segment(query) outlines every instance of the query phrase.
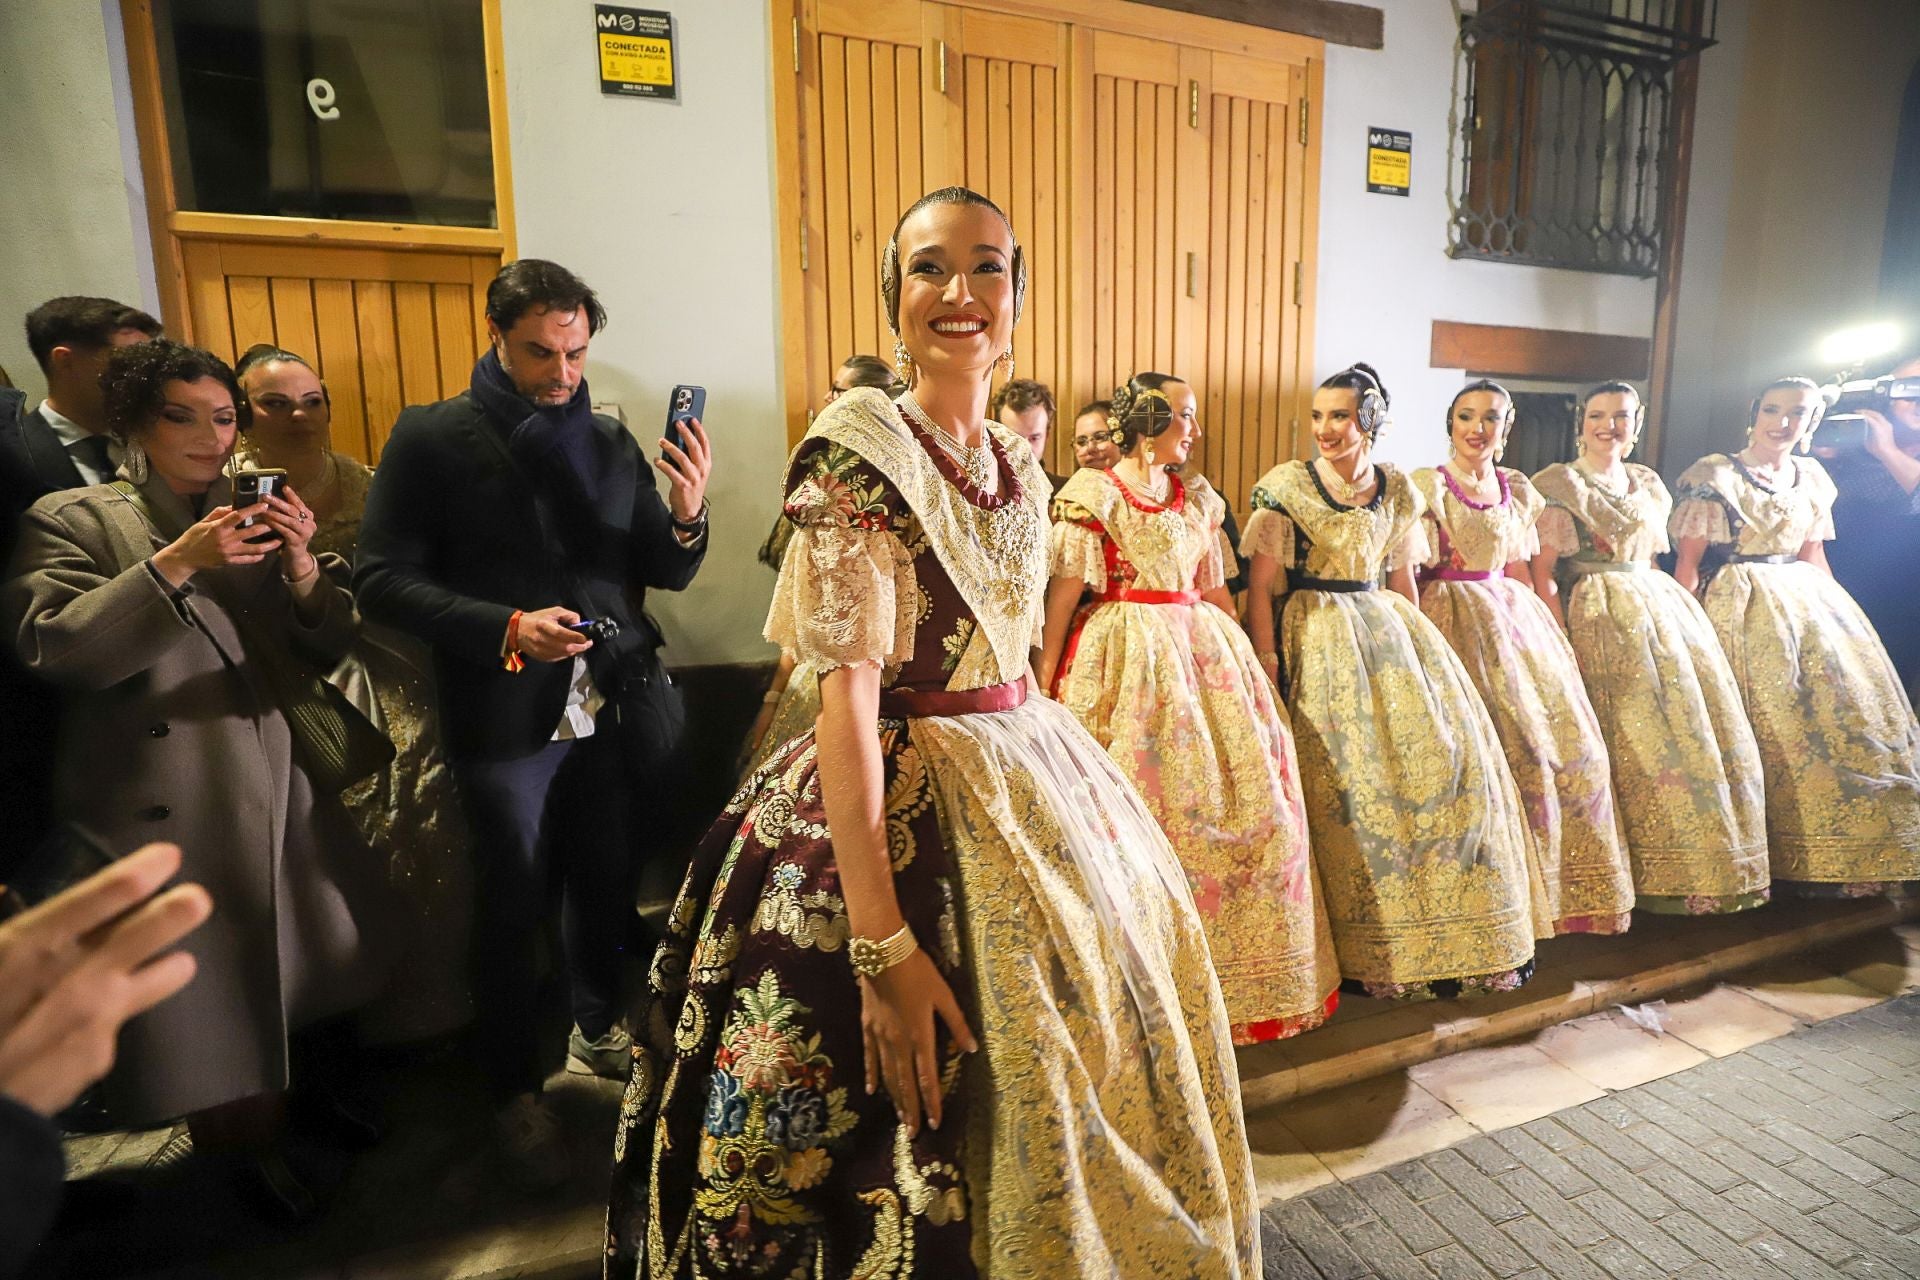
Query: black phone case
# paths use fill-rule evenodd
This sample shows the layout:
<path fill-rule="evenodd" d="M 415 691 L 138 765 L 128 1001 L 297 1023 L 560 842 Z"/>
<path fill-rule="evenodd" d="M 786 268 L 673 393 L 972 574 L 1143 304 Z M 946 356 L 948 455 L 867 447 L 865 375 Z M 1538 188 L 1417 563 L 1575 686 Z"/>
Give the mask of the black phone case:
<path fill-rule="evenodd" d="M 703 419 L 706 390 L 702 386 L 684 385 L 675 385 L 671 395 L 664 435 L 664 439 L 678 447 L 683 447 L 679 429 L 680 424 L 690 419 Z"/>

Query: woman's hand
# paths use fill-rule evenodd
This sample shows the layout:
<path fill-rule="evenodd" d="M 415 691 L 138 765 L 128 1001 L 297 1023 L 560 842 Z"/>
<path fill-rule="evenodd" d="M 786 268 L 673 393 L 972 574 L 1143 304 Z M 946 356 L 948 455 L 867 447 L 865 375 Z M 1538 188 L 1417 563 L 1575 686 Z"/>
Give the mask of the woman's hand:
<path fill-rule="evenodd" d="M 155 568 L 175 587 L 184 586 L 196 572 L 228 565 L 248 565 L 258 563 L 281 546 L 281 539 L 273 536 L 262 537 L 260 525 L 241 527 L 242 520 L 259 519 L 268 514 L 268 505 L 262 503 L 238 509 L 227 506 L 216 507 L 152 557 Z"/>
<path fill-rule="evenodd" d="M 918 1136 L 922 1113 L 935 1130 L 941 1125 L 943 1104 L 934 1020 L 936 1013 L 961 1051 L 972 1053 L 978 1047 L 950 987 L 925 950 L 916 950 L 910 957 L 875 977 L 860 979 L 867 1093 L 882 1085 L 895 1103 L 896 1111 L 911 1136 Z"/>
<path fill-rule="evenodd" d="M 265 500 L 263 521 L 280 539 L 283 578 L 291 582 L 304 581 L 312 576 L 317 567 L 309 548 L 316 524 L 312 511 L 289 485 L 282 495 L 269 495 Z"/>

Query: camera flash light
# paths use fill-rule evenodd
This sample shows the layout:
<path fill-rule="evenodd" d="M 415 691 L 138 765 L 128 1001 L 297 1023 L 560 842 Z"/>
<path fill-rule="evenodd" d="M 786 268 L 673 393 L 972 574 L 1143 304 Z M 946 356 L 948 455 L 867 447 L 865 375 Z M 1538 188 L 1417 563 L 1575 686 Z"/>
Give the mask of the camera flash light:
<path fill-rule="evenodd" d="M 1820 364 L 1832 368 L 1859 365 L 1900 348 L 1903 334 L 1899 325 L 1892 322 L 1875 322 L 1835 331 L 1822 340 L 1818 349 Z"/>

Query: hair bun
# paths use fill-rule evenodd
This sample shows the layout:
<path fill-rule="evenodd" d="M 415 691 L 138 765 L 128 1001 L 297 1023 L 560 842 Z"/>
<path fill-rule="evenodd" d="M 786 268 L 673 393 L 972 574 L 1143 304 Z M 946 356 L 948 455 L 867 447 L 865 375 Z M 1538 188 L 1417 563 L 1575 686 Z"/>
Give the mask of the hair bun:
<path fill-rule="evenodd" d="M 1372 383 L 1382 399 L 1390 403 L 1391 397 L 1384 384 L 1378 372 L 1371 364 L 1364 362 L 1356 362 L 1349 367 L 1354 371 L 1361 374 Z"/>

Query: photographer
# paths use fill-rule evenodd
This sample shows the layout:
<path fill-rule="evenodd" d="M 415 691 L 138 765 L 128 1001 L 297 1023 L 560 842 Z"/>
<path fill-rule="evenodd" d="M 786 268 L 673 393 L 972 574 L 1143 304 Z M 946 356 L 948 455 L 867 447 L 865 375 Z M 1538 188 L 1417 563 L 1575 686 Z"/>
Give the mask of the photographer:
<path fill-rule="evenodd" d="M 1909 576 L 1920 551 L 1920 401 L 1895 399 L 1884 413 L 1869 409 L 1861 412 L 1866 426 L 1864 448 L 1838 448 L 1816 445 L 1815 453 L 1821 457 L 1839 492 L 1833 514 L 1836 537 L 1826 550 L 1835 577 L 1863 609 L 1881 637 L 1910 696 L 1920 687 L 1920 597 Z M 1907 359 L 1889 372 L 1896 378 L 1920 377 L 1920 357 Z"/>
<path fill-rule="evenodd" d="M 620 1026 L 622 954 L 638 943 L 631 802 L 659 793 L 680 723 L 679 697 L 655 656 L 662 639 L 641 610 L 646 588 L 684 589 L 706 551 L 708 440 L 696 419 L 651 467 L 633 437 L 615 420 L 594 414 L 583 370 L 589 343 L 607 319 L 591 288 L 557 263 L 528 259 L 505 265 L 486 291 L 489 349 L 475 366 L 469 390 L 448 400 L 402 412 L 370 485 L 353 581 L 364 616 L 421 637 L 434 652 L 446 745 L 475 840 L 474 986 L 480 1060 L 498 1092 L 496 1130 L 520 1180 L 550 1186 L 567 1176 L 568 1158 L 556 1115 L 538 1098 L 548 1063 L 539 1033 L 539 945 L 556 883 L 573 1022 L 568 1067 L 624 1080 L 632 1044 Z M 663 499 L 652 466 L 668 480 Z"/>

